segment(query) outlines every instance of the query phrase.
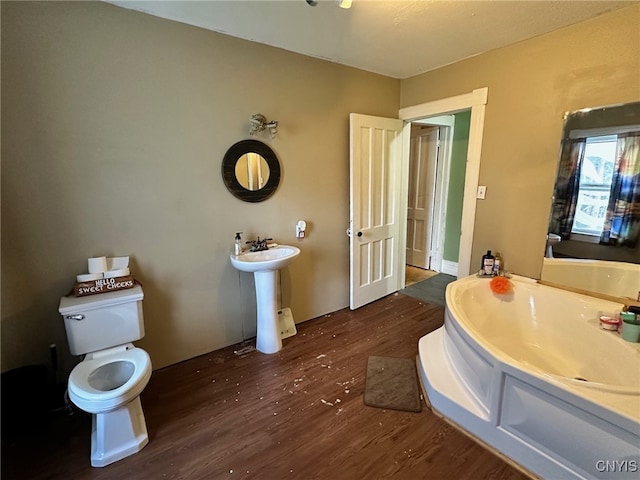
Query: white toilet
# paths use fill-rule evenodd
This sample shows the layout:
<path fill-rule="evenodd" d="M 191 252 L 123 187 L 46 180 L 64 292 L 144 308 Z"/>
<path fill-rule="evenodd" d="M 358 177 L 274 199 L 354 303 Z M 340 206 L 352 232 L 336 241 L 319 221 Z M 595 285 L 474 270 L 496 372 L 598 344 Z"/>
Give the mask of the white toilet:
<path fill-rule="evenodd" d="M 83 297 L 61 297 L 59 311 L 63 316 L 70 352 L 74 355 L 85 355 L 84 359 L 71 372 L 68 383 L 69 398 L 77 407 L 93 415 L 91 443 L 91 466 L 103 467 L 140 451 L 148 442 L 148 434 L 139 396 L 149 381 L 151 374 L 151 362 L 148 353 L 130 343 L 144 337 L 144 328 L 142 304 L 143 292 L 139 285 L 133 288 Z"/>

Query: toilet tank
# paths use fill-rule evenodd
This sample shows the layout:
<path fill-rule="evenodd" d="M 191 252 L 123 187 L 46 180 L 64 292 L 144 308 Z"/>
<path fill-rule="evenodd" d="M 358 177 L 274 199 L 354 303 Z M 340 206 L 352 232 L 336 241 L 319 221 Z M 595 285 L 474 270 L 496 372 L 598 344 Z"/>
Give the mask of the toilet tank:
<path fill-rule="evenodd" d="M 80 355 L 121 345 L 141 339 L 144 335 L 144 323 L 142 306 L 143 292 L 140 285 L 128 289 L 81 297 L 70 296 L 61 298 L 59 306 L 59 313 L 63 316 L 70 352 L 74 355 Z"/>

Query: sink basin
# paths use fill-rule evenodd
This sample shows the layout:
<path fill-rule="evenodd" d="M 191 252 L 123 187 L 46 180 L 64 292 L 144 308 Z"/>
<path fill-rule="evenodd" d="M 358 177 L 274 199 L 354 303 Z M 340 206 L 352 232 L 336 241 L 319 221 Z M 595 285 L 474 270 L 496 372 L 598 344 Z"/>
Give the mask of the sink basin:
<path fill-rule="evenodd" d="M 286 266 L 300 254 L 300 249 L 293 246 L 279 245 L 268 250 L 255 252 L 249 252 L 239 255 L 232 254 L 230 257 L 232 265 L 237 269 L 241 271 L 248 272 L 275 271 L 280 269 Z"/>
<path fill-rule="evenodd" d="M 239 255 L 230 254 L 230 259 L 233 266 L 240 271 L 253 273 L 255 281 L 257 316 L 257 325 L 256 348 L 260 352 L 269 354 L 274 353 L 282 349 L 282 341 L 281 334 L 278 324 L 277 292 L 276 283 L 278 270 L 288 265 L 300 254 L 300 249 L 293 246 L 279 245 L 264 251 L 254 252 L 249 252 Z"/>

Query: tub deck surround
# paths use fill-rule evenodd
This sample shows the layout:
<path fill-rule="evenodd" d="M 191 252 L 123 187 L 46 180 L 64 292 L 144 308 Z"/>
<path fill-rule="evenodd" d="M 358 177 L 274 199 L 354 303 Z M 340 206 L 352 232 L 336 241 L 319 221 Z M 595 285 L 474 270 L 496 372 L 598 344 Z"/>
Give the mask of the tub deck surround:
<path fill-rule="evenodd" d="M 640 300 L 640 264 L 611 261 L 567 258 L 544 258 L 542 271 L 541 280 L 549 283 L 567 286 L 586 291 L 617 297 L 625 297 L 636 300 Z"/>
<path fill-rule="evenodd" d="M 553 288 L 565 290 L 569 292 L 585 295 L 609 301 L 620 305 L 622 310 L 625 311 L 630 307 L 640 308 L 640 301 L 627 296 L 617 296 L 586 290 L 544 280 L 537 280 L 542 285 L 548 286 Z"/>
<path fill-rule="evenodd" d="M 524 277 L 513 276 L 513 292 L 508 295 L 493 295 L 486 279 L 471 277 L 452 282 L 446 292 L 445 326 L 419 339 L 418 367 L 425 392 L 433 409 L 450 421 L 529 471 L 544 478 L 626 478 L 619 473 L 636 474 L 640 471 L 640 344 L 627 343 L 616 333 L 599 329 L 599 313 L 620 311 L 620 304 L 544 286 Z"/>

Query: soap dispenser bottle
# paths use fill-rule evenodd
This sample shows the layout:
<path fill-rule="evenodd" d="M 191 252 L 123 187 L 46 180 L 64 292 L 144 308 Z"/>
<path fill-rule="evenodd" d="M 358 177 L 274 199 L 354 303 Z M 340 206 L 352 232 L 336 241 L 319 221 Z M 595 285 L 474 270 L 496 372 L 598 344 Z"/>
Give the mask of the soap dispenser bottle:
<path fill-rule="evenodd" d="M 241 235 L 244 232 L 237 232 L 235 236 L 234 251 L 234 255 L 238 255 L 242 254 L 242 250 Z"/>

